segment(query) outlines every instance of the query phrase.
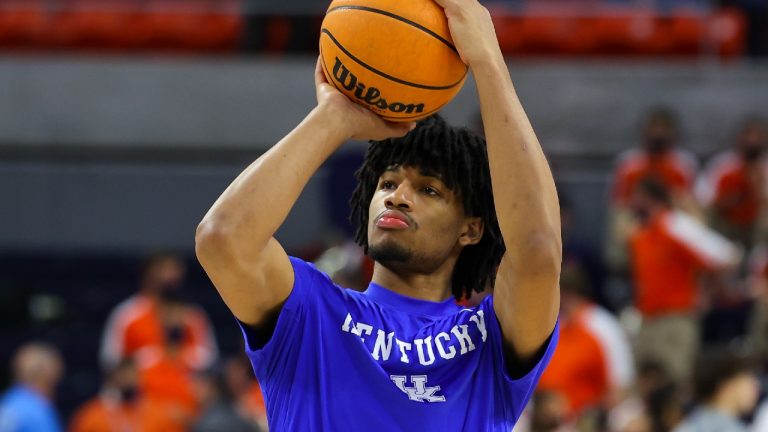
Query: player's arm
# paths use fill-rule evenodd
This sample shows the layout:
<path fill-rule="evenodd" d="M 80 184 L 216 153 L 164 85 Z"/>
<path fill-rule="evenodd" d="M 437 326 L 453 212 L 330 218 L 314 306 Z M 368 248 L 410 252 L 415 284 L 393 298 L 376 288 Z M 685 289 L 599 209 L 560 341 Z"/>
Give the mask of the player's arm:
<path fill-rule="evenodd" d="M 195 236 L 197 257 L 225 302 L 236 317 L 245 324 L 257 326 L 287 298 L 293 286 L 294 276 L 291 264 L 285 252 L 273 236 L 284 221 L 307 182 L 324 161 L 347 139 L 380 139 L 404 135 L 410 128 L 409 124 L 394 125 L 383 121 L 369 111 L 351 102 L 327 83 L 318 63 L 315 73 L 318 104 L 296 128 L 241 173 L 227 188 L 216 201 L 200 223 Z"/>
<path fill-rule="evenodd" d="M 453 39 L 462 58 L 470 67 L 476 82 L 487 143 L 494 198 L 499 224 L 507 249 L 499 268 L 494 295 L 494 306 L 505 341 L 511 346 L 518 359 L 527 360 L 533 358 L 550 336 L 555 324 L 559 309 L 559 278 L 561 259 L 561 249 L 559 206 L 554 181 L 543 152 L 515 91 L 497 41 L 490 15 L 485 7 L 474 0 L 437 0 L 445 9 Z"/>

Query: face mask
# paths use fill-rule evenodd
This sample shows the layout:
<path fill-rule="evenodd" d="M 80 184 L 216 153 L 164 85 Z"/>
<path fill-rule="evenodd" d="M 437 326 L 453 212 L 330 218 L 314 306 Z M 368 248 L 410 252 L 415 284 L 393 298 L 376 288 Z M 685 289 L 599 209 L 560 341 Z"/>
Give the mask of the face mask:
<path fill-rule="evenodd" d="M 166 328 L 166 333 L 167 343 L 177 345 L 183 341 L 185 334 L 185 330 L 183 326 L 178 325 L 174 325 Z"/>
<path fill-rule="evenodd" d="M 138 391 L 137 387 L 133 386 L 129 386 L 127 387 L 123 387 L 119 389 L 121 401 L 124 403 L 129 404 L 133 403 L 138 397 Z"/>
<path fill-rule="evenodd" d="M 671 140 L 665 137 L 649 137 L 646 142 L 646 149 L 651 153 L 656 154 L 664 152 L 670 145 Z"/>
<path fill-rule="evenodd" d="M 742 156 L 744 160 L 748 162 L 758 160 L 762 155 L 764 150 L 759 147 L 748 147 L 742 151 Z"/>

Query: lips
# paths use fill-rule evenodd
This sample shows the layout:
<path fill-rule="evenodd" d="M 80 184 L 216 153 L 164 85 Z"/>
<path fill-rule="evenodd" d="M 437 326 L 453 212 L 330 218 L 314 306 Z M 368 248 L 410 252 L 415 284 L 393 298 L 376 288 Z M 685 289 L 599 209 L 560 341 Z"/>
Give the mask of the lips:
<path fill-rule="evenodd" d="M 388 210 L 379 215 L 376 221 L 376 226 L 383 229 L 402 230 L 407 229 L 410 225 L 408 218 L 400 212 L 392 210 Z"/>

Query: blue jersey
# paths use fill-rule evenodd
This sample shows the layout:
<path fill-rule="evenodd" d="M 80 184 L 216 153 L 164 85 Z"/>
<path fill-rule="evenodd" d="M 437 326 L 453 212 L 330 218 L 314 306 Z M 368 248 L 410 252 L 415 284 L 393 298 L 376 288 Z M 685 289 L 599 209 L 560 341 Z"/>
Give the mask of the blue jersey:
<path fill-rule="evenodd" d="M 249 328 L 243 327 L 247 352 L 263 391 L 271 431 L 510 431 L 530 397 L 554 350 L 557 339 L 557 326 L 549 341 L 545 353 L 536 365 L 522 378 L 511 379 L 505 369 L 501 331 L 494 312 L 492 297 L 487 297 L 478 307 L 462 308 L 451 299 L 437 303 L 405 297 L 373 283 L 362 293 L 337 287 L 328 277 L 306 262 L 291 257 L 295 280 L 292 291 L 283 305 L 271 338 L 263 347 L 256 346 Z"/>
<path fill-rule="evenodd" d="M 39 393 L 28 387 L 21 385 L 16 385 L 7 391 L 0 399 L 0 432 L 61 432 L 62 428 L 55 410 L 51 403 Z"/>

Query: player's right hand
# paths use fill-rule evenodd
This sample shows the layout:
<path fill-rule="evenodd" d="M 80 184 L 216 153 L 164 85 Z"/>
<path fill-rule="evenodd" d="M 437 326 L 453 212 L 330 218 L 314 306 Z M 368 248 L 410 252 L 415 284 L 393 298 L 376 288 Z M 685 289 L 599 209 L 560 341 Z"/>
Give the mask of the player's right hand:
<path fill-rule="evenodd" d="M 327 111 L 330 115 L 338 116 L 345 121 L 335 123 L 344 128 L 344 135 L 354 140 L 381 140 L 396 137 L 402 137 L 415 127 L 415 123 L 396 123 L 386 121 L 368 109 L 353 102 L 327 82 L 325 75 L 322 69 L 321 61 L 318 56 L 315 72 L 316 93 L 318 105 L 317 109 Z"/>

